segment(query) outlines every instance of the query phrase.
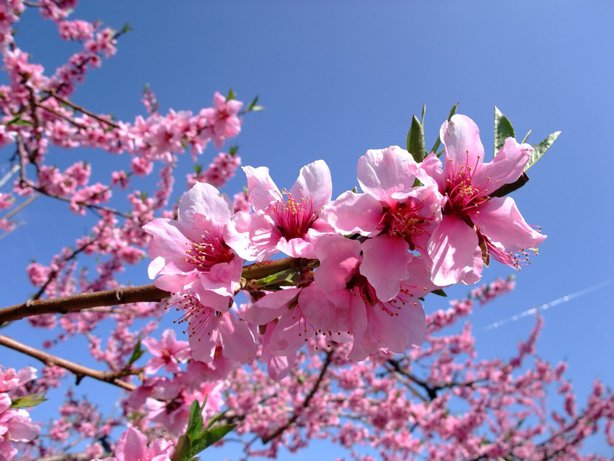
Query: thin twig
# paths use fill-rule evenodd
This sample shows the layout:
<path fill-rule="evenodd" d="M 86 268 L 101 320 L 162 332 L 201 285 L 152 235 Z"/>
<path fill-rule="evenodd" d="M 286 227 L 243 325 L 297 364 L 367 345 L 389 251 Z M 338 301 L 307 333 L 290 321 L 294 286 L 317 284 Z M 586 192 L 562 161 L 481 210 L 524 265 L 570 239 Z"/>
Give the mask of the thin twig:
<path fill-rule="evenodd" d="M 0 335 L 0 345 L 22 353 L 34 358 L 49 366 L 58 366 L 67 370 L 76 375 L 77 379 L 77 384 L 85 377 L 90 377 L 97 380 L 115 385 L 129 391 L 133 391 L 137 386 L 121 380 L 121 378 L 132 374 L 132 371 L 123 371 L 120 373 L 106 372 L 90 368 L 50 354 L 35 348 L 26 345 L 4 335 Z"/>
<path fill-rule="evenodd" d="M 50 95 L 57 100 L 62 103 L 70 107 L 76 111 L 80 112 L 102 123 L 117 129 L 121 127 L 119 125 L 100 116 L 74 103 L 69 100 L 63 98 L 53 91 L 49 91 Z"/>
<path fill-rule="evenodd" d="M 297 421 L 303 410 L 307 408 L 313 398 L 316 394 L 332 361 L 333 355 L 333 350 L 326 352 L 326 358 L 322 366 L 319 374 L 311 389 L 307 395 L 301 406 L 296 408 L 287 423 L 280 427 L 272 433 L 266 436 L 261 437 L 262 444 L 265 444 L 280 436 L 293 424 Z"/>

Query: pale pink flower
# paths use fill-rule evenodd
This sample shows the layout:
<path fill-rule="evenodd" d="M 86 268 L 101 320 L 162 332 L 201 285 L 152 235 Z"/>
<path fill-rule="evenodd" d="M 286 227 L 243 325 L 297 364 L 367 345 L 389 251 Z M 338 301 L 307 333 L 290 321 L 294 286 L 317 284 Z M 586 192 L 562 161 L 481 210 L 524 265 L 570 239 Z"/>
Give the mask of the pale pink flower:
<path fill-rule="evenodd" d="M 362 247 L 363 259 L 359 272 L 367 278 L 381 300 L 393 299 L 400 291 L 400 280 L 409 278 L 408 265 L 414 257 L 410 251 L 418 250 L 425 255 L 429 236 L 441 218 L 441 207 L 442 197 L 434 180 L 427 175 L 407 151 L 397 146 L 379 150 L 370 150 L 358 160 L 358 181 L 364 193 L 346 192 L 328 206 L 323 213 L 325 219 L 340 233 L 348 235 L 356 234 L 371 237 Z M 413 187 L 416 180 L 420 181 L 419 186 Z"/>
<path fill-rule="evenodd" d="M 207 112 L 210 134 L 217 149 L 221 148 L 226 139 L 238 135 L 241 129 L 241 121 L 238 115 L 244 103 L 234 99 L 229 100 L 218 92 L 215 92 L 213 100 L 214 107 Z"/>
<path fill-rule="evenodd" d="M 175 448 L 169 441 L 161 438 L 155 439 L 148 443 L 147 437 L 136 428 L 129 426 L 127 430 L 122 434 L 115 449 L 115 456 L 106 458 L 98 461 L 170 461 Z"/>
<path fill-rule="evenodd" d="M 168 372 L 175 373 L 180 372 L 179 363 L 183 362 L 189 358 L 190 354 L 190 350 L 188 342 L 184 341 L 177 341 L 175 335 L 175 330 L 168 329 L 163 332 L 160 342 L 152 338 L 147 338 L 142 341 L 145 346 L 153 356 L 146 365 L 145 371 L 150 374 L 156 373 L 160 368 L 164 367 Z"/>
<path fill-rule="evenodd" d="M 422 259 L 416 258 L 411 261 L 408 268 L 409 278 L 400 282 L 400 289 L 396 297 L 388 300 L 379 299 L 369 279 L 360 273 L 360 267 L 363 260 L 360 242 L 335 235 L 328 235 L 322 237 L 316 244 L 315 252 L 321 264 L 314 275 L 314 283 L 302 290 L 298 300 L 304 315 L 318 332 L 327 336 L 330 341 L 343 342 L 352 341 L 352 348 L 348 356 L 351 360 L 361 360 L 380 350 L 402 352 L 410 347 L 421 343 L 425 335 L 426 327 L 424 312 L 418 298 L 431 291 L 433 287 L 429 281 L 428 272 Z"/>
<path fill-rule="evenodd" d="M 189 341 L 192 353 L 192 358 L 201 362 L 208 363 L 213 361 L 217 353 L 221 353 L 226 358 L 241 363 L 251 362 L 256 356 L 257 348 L 255 337 L 248 325 L 234 313 L 235 309 L 222 313 L 201 303 L 195 295 L 183 294 L 179 303 L 185 311 L 182 321 L 188 321 Z"/>
<path fill-rule="evenodd" d="M 198 183 L 180 198 L 178 220 L 158 218 L 145 225 L 143 229 L 153 237 L 148 248 L 148 253 L 153 259 L 148 268 L 150 279 L 157 277 L 154 283 L 158 288 L 174 293 L 180 293 L 187 290 L 198 295 L 200 303 L 219 311 L 226 311 L 239 285 L 243 262 L 224 241 L 223 232 L 230 219 L 231 211 L 228 204 L 213 186 L 202 183 Z"/>
<path fill-rule="evenodd" d="M 281 193 L 270 176 L 268 168 L 264 167 L 255 168 L 248 166 L 243 168 L 247 176 L 249 201 L 254 209 L 255 213 L 239 212 L 234 216 L 225 235 L 226 241 L 242 258 L 249 260 L 260 260 L 279 251 L 294 257 L 314 258 L 313 245 L 319 236 L 334 231 L 319 215 L 321 209 L 330 200 L 332 192 L 332 182 L 329 169 L 324 161 L 318 160 L 301 168 L 298 178 L 288 192 Z"/>
<path fill-rule="evenodd" d="M 504 264 L 518 268 L 520 260 L 515 254 L 538 246 L 546 237 L 529 226 L 519 212 L 513 199 L 509 197 L 491 197 L 492 193 L 504 185 L 515 182 L 521 175 L 532 151 L 532 147 L 527 144 L 519 144 L 511 137 L 506 139 L 504 144 L 491 162 L 484 162 L 484 149 L 480 139 L 478 127 L 469 117 L 457 114 L 443 124 L 439 134 L 445 147 L 445 172 L 439 159 L 432 153 L 423 162 L 424 169 L 437 181 L 440 191 L 445 197 L 442 220 L 431 236 L 428 246 L 429 255 L 433 261 L 432 280 L 437 285 L 444 286 L 459 282 L 474 283 L 480 278 L 484 257 L 488 254 Z"/>

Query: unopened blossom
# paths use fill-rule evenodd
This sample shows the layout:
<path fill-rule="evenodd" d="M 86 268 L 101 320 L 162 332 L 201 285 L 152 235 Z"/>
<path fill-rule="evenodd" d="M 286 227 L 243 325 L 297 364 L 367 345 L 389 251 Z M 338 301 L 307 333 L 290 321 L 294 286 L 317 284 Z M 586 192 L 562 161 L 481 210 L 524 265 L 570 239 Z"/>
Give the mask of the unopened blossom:
<path fill-rule="evenodd" d="M 324 161 L 318 160 L 301 168 L 298 178 L 288 192 L 280 191 L 270 176 L 268 167 L 255 168 L 248 166 L 243 168 L 247 177 L 249 201 L 255 213 L 240 212 L 236 213 L 225 235 L 226 241 L 245 260 L 260 260 L 270 256 L 279 251 L 293 257 L 314 258 L 313 246 L 319 235 L 332 232 L 332 228 L 319 215 L 322 208 L 330 200 L 332 192 L 332 182 L 329 169 Z"/>
<path fill-rule="evenodd" d="M 477 125 L 467 116 L 457 114 L 441 126 L 440 136 L 445 148 L 444 159 L 446 168 L 442 169 L 441 161 L 432 153 L 423 161 L 423 167 L 437 182 L 440 192 L 444 195 L 443 218 L 431 235 L 428 245 L 428 253 L 433 262 L 432 271 L 432 280 L 437 285 L 443 286 L 459 282 L 474 283 L 480 278 L 484 259 L 487 254 L 507 265 L 518 269 L 520 261 L 516 254 L 536 248 L 546 237 L 527 224 L 510 197 L 491 197 L 502 186 L 515 182 L 522 174 L 533 148 L 527 144 L 520 144 L 513 138 L 507 138 L 492 162 L 484 162 L 484 150 Z"/>
<path fill-rule="evenodd" d="M 394 352 L 402 352 L 409 348 L 422 342 L 426 330 L 425 315 L 418 298 L 434 289 L 428 278 L 428 273 L 421 259 L 413 259 L 408 266 L 409 279 L 400 281 L 400 290 L 393 299 L 380 299 L 369 279 L 359 271 L 363 260 L 360 242 L 335 235 L 325 235 L 316 243 L 315 253 L 321 264 L 314 275 L 314 283 L 302 290 L 299 299 L 302 311 L 318 333 L 326 335 L 330 341 L 343 342 L 351 341 L 352 347 L 348 357 L 354 360 L 361 360 L 380 350 L 388 350 Z"/>
<path fill-rule="evenodd" d="M 179 363 L 187 360 L 190 355 L 189 342 L 176 340 L 175 331 L 171 329 L 167 329 L 162 333 L 162 337 L 159 341 L 152 338 L 146 338 L 142 341 L 153 357 L 147 364 L 145 371 L 151 374 L 156 373 L 160 368 L 164 368 L 167 372 L 175 373 L 180 370 Z"/>
<path fill-rule="evenodd" d="M 239 285 L 243 262 L 225 242 L 223 236 L 224 230 L 231 217 L 230 206 L 213 186 L 203 183 L 197 183 L 179 199 L 178 220 L 158 218 L 143 226 L 144 230 L 153 236 L 148 248 L 148 253 L 153 259 L 148 268 L 150 278 L 156 278 L 154 283 L 158 288 L 174 293 L 180 293 L 188 290 L 197 294 L 201 303 L 218 311 L 226 311 Z"/>
<path fill-rule="evenodd" d="M 414 256 L 410 251 L 419 250 L 424 256 L 430 234 L 440 220 L 442 197 L 434 180 L 427 175 L 407 151 L 397 146 L 392 146 L 385 149 L 367 151 L 358 161 L 358 181 L 364 193 L 346 192 L 326 208 L 325 218 L 338 232 L 348 235 L 357 234 L 370 237 L 362 246 L 363 260 L 359 272 L 368 278 L 380 299 L 387 300 L 394 298 L 400 291 L 400 280 L 409 278 L 408 266 Z"/>

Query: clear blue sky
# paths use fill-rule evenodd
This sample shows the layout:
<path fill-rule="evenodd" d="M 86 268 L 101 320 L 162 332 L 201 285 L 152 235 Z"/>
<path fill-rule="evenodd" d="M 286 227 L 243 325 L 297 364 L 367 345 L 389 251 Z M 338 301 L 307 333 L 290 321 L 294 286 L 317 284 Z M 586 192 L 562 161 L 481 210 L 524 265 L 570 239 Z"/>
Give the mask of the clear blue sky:
<path fill-rule="evenodd" d="M 520 137 L 531 127 L 535 143 L 554 130 L 563 130 L 562 136 L 545 158 L 530 171 L 531 182 L 513 195 L 528 222 L 541 225 L 548 238 L 530 266 L 517 273 L 518 289 L 502 301 L 477 311 L 472 318 L 480 352 L 486 356 L 509 355 L 534 324 L 529 318 L 490 331 L 485 326 L 526 309 L 614 278 L 613 148 L 608 141 L 614 130 L 614 35 L 611 30 L 614 8 L 612 1 L 422 1 L 309 1 L 113 2 L 93 0 L 80 4 L 76 17 L 99 19 L 118 28 L 127 21 L 135 30 L 121 39 L 118 55 L 90 74 L 73 99 L 90 108 L 128 119 L 143 112 L 139 96 L 144 83 L 149 82 L 164 108 L 197 109 L 209 103 L 213 91 L 233 88 L 245 101 L 258 93 L 267 111 L 247 117 L 239 142 L 244 164 L 268 165 L 279 186 L 290 186 L 301 166 L 318 158 L 326 159 L 331 168 L 336 194 L 354 186 L 356 160 L 367 149 L 403 143 L 411 115 L 427 103 L 427 137 L 431 143 L 451 105 L 460 101 L 460 111 L 478 121 L 485 146 L 492 146 L 492 109 L 497 104 L 513 121 Z M 596 376 L 613 386 L 614 326 L 613 283 L 545 312 L 545 329 L 538 344 L 541 354 L 550 361 L 567 360 L 575 384 L 584 396 Z M 0 243 L 4 262 L 0 269 L 4 287 L 1 305 L 22 301 L 32 292 L 22 269 L 32 257 L 47 262 L 53 251 L 87 228 L 79 219 L 58 220 L 61 207 L 42 200 L 20 216 L 27 224 Z M 51 25 L 33 18 L 20 24 L 19 44 L 50 68 L 62 62 L 72 47 L 58 42 Z M 127 161 L 95 152 L 54 152 L 59 164 L 81 157 L 91 158 L 101 172 L 115 169 Z M 495 264 L 485 274 L 485 280 L 509 275 L 510 269 Z M 126 273 L 125 280 L 137 284 L 148 282 L 144 270 Z M 29 339 L 25 324 L 11 327 L 10 332 L 20 339 Z M 241 175 L 226 188 L 230 193 L 243 186 Z M 439 298 L 427 303 L 428 311 L 443 306 Z M 17 364 L 16 357 L 1 352 L 2 361 Z M 207 164 L 213 151 L 208 149 L 202 163 Z M 468 290 L 462 287 L 450 292 L 462 295 Z M 191 168 L 186 156 L 182 172 Z M 0 160 L 8 158 L 9 152 L 0 152 Z"/>

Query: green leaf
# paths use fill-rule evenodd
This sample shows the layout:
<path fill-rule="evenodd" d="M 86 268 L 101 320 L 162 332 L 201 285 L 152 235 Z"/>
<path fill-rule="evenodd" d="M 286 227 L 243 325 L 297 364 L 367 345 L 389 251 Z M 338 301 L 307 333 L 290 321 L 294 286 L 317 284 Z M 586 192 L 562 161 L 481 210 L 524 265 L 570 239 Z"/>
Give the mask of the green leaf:
<path fill-rule="evenodd" d="M 230 146 L 229 150 L 229 154 L 232 156 L 234 156 L 238 153 L 239 147 L 238 145 L 232 145 L 234 146 Z"/>
<path fill-rule="evenodd" d="M 459 103 L 455 103 L 452 107 L 449 112 L 447 119 L 449 122 L 454 114 L 455 116 Z M 441 144 L 441 140 L 438 133 L 438 135 L 436 141 L 433 146 L 430 150 L 430 152 L 436 152 L 439 147 Z"/>
<path fill-rule="evenodd" d="M 527 141 L 532 132 L 532 130 L 530 129 L 523 138 L 521 142 L 522 143 L 528 142 Z"/>
<path fill-rule="evenodd" d="M 193 167 L 194 171 L 196 175 L 200 175 L 201 174 L 203 170 L 203 166 L 200 164 L 195 164 Z"/>
<path fill-rule="evenodd" d="M 419 119 L 414 115 L 412 118 L 411 126 L 407 136 L 407 150 L 413 157 L 416 162 L 421 162 L 425 158 L 426 154 L 425 149 L 424 132 L 423 127 Z"/>
<path fill-rule="evenodd" d="M 425 118 L 426 112 L 426 104 L 423 104 L 421 112 L 421 117 L 420 121 L 422 125 L 423 127 L 424 125 Z"/>
<path fill-rule="evenodd" d="M 249 105 L 247 109 L 247 112 L 253 112 L 260 111 L 264 110 L 264 107 L 260 105 L 257 104 L 260 97 L 256 96 Z"/>
<path fill-rule="evenodd" d="M 229 101 L 235 99 L 236 99 L 236 95 L 232 89 L 233 88 L 230 88 L 226 99 Z"/>
<path fill-rule="evenodd" d="M 223 424 L 225 425 L 220 425 L 206 431 L 202 440 L 204 441 L 204 449 L 216 443 L 235 428 L 237 426 L 234 424 Z M 203 442 L 200 442 L 198 445 Z"/>
<path fill-rule="evenodd" d="M 447 293 L 442 289 L 435 289 L 437 290 L 433 290 L 431 293 L 436 295 L 439 296 L 443 297 L 447 297 Z"/>
<path fill-rule="evenodd" d="M 525 172 L 542 158 L 542 157 L 549 149 L 557 139 L 561 133 L 561 131 L 556 131 L 548 136 L 541 142 L 534 146 L 534 150 L 530 157 L 529 161 L 525 167 Z"/>
<path fill-rule="evenodd" d="M 142 357 L 145 351 L 142 347 L 141 339 L 139 338 L 137 342 L 127 363 L 126 368 L 128 368 L 132 365 L 139 359 Z"/>
<path fill-rule="evenodd" d="M 197 400 L 194 400 L 190 407 L 190 413 L 188 425 L 186 430 L 186 434 L 192 441 L 201 436 L 203 431 L 203 425 L 202 408 L 200 404 Z"/>
<path fill-rule="evenodd" d="M 17 408 L 15 409 L 24 408 L 30 408 L 34 407 L 47 400 L 44 394 L 31 394 L 25 396 L 19 397 L 12 400 L 11 408 Z"/>
<path fill-rule="evenodd" d="M 523 172 L 519 178 L 515 182 L 504 185 L 490 194 L 491 197 L 503 197 L 525 185 L 529 181 L 529 177 Z"/>
<path fill-rule="evenodd" d="M 12 119 L 8 122 L 7 121 L 6 126 L 14 125 L 17 126 L 30 126 L 33 124 L 32 123 L 26 120 L 21 119 L 20 116 L 16 116 L 16 117 Z"/>
<path fill-rule="evenodd" d="M 504 143 L 506 138 L 511 137 L 515 137 L 515 133 L 512 125 L 509 119 L 501 112 L 497 106 L 495 106 L 494 111 L 494 137 L 495 143 L 494 150 L 495 154 L 500 150 Z"/>

